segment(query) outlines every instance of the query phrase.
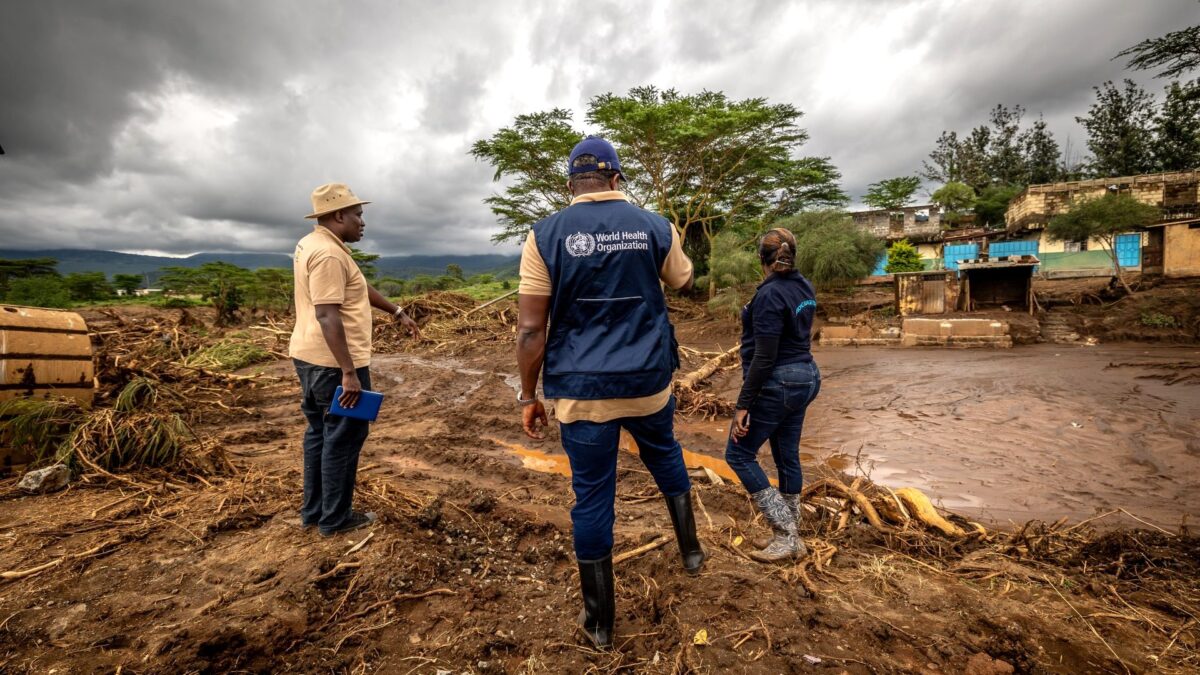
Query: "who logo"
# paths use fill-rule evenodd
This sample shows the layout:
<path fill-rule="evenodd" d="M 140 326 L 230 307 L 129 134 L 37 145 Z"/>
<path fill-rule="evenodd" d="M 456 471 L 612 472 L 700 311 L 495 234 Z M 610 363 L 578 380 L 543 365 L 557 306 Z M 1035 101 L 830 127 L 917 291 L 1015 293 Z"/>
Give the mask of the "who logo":
<path fill-rule="evenodd" d="M 596 240 L 592 235 L 587 233 L 578 232 L 567 237 L 564 241 L 567 252 L 572 256 L 577 257 L 584 257 L 592 255 L 596 249 Z"/>

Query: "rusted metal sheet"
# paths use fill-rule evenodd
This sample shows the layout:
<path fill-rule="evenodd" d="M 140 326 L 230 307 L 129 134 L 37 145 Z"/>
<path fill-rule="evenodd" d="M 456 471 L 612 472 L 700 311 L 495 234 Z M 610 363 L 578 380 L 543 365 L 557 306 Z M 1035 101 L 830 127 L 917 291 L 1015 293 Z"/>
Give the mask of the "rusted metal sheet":
<path fill-rule="evenodd" d="M 894 275 L 897 311 L 902 316 L 921 314 L 941 314 L 953 308 L 958 294 L 958 290 L 952 273 L 940 272 L 902 273 Z"/>
<path fill-rule="evenodd" d="M 92 402 L 94 369 L 91 344 L 86 324 L 79 314 L 67 311 L 0 305 L 0 400 L 22 397 L 42 397 L 59 396 L 75 399 L 86 405 Z"/>

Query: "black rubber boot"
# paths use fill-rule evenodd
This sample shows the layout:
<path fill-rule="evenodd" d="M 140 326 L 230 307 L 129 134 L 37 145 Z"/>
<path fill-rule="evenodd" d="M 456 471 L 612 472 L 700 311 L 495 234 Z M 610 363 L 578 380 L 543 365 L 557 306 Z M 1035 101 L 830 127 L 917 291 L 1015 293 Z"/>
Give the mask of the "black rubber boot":
<path fill-rule="evenodd" d="M 701 571 L 706 555 L 697 537 L 695 521 L 690 491 L 666 499 L 668 510 L 677 539 L 684 569 L 689 574 L 696 575 Z"/>
<path fill-rule="evenodd" d="M 578 560 L 581 589 L 584 607 L 579 616 L 579 623 L 585 635 L 597 649 L 608 649 L 612 646 L 615 606 L 612 560 L 611 555 L 602 559 L 592 561 Z"/>

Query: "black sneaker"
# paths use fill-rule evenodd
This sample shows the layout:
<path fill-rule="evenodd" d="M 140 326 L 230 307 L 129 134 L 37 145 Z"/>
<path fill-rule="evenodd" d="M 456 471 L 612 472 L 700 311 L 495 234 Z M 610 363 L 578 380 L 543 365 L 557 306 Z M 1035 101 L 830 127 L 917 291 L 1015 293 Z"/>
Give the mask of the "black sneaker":
<path fill-rule="evenodd" d="M 320 530 L 321 535 L 328 537 L 338 534 L 353 531 L 367 526 L 373 523 L 377 520 L 376 514 L 372 512 L 362 512 L 352 511 L 350 517 L 340 526 L 331 530 Z"/>

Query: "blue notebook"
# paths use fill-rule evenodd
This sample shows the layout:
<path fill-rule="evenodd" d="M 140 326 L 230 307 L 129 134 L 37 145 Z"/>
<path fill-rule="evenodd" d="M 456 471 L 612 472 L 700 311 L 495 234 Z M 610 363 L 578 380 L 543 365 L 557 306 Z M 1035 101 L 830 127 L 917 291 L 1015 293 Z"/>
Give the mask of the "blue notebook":
<path fill-rule="evenodd" d="M 332 414 L 369 421 L 376 421 L 383 399 L 383 394 L 373 391 L 363 390 L 358 401 L 353 408 L 344 408 L 338 403 L 343 392 L 343 388 L 339 385 L 334 392 L 333 401 L 328 412 Z"/>

